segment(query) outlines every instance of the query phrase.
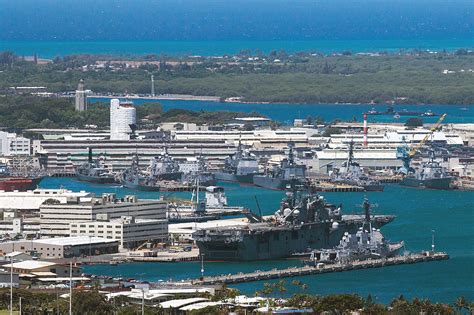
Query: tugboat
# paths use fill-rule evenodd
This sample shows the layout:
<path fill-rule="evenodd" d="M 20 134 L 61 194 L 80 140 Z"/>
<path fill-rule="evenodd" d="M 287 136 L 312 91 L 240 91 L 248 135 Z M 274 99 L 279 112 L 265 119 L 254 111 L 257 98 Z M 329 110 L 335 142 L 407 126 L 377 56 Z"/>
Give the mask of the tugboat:
<path fill-rule="evenodd" d="M 220 172 L 213 173 L 217 181 L 222 181 L 235 182 L 247 184 L 252 184 L 254 176 L 260 174 L 259 169 L 258 162 L 256 158 L 246 149 L 242 149 L 242 145 L 239 139 L 239 142 L 236 154 L 229 157 L 225 159 L 224 169 Z"/>
<path fill-rule="evenodd" d="M 282 160 L 279 166 L 274 168 L 266 174 L 262 175 L 255 175 L 253 179 L 254 185 L 265 188 L 277 190 L 284 190 L 290 182 L 295 179 L 304 182 L 306 179 L 306 165 L 299 165 L 295 162 L 293 149 L 294 145 L 290 142 L 288 157 Z"/>
<path fill-rule="evenodd" d="M 401 182 L 401 185 L 413 187 L 448 190 L 452 189 L 451 184 L 453 180 L 453 177 L 447 173 L 446 169 L 443 168 L 438 161 L 435 160 L 435 155 L 434 150 L 430 150 L 429 155 L 429 161 L 422 164 L 421 168 L 417 170 L 410 168 L 408 173 Z"/>
<path fill-rule="evenodd" d="M 337 171 L 335 177 L 331 180 L 336 183 L 342 183 L 355 186 L 363 187 L 365 191 L 383 191 L 384 187 L 379 181 L 371 179 L 363 173 L 359 163 L 354 161 L 354 155 L 353 151 L 354 147 L 354 143 L 352 139 L 349 144 L 348 155 L 347 161 L 343 162 L 342 167 Z"/>
<path fill-rule="evenodd" d="M 88 162 L 83 164 L 76 168 L 76 172 L 75 173 L 78 180 L 102 184 L 113 183 L 115 182 L 115 178 L 113 174 L 109 173 L 107 169 L 106 169 L 100 164 L 98 160 L 93 160 L 92 153 L 92 149 L 88 147 Z"/>
<path fill-rule="evenodd" d="M 390 243 L 386 241 L 379 229 L 372 227 L 372 219 L 370 213 L 370 203 L 366 198 L 363 204 L 365 215 L 365 221 L 356 233 L 345 232 L 339 244 L 335 247 L 331 249 L 324 249 L 311 251 L 309 260 L 304 261 L 306 265 L 316 266 L 320 263 L 327 263 L 331 264 L 338 263 L 349 263 L 354 261 L 372 259 L 376 259 L 392 257 L 397 254 L 400 249 L 404 246 L 404 242 Z"/>
<path fill-rule="evenodd" d="M 265 220 L 261 215 L 248 216 L 252 221 L 246 225 L 242 225 L 206 228 L 198 230 L 192 235 L 200 251 L 206 260 L 240 261 L 269 260 L 290 257 L 297 253 L 305 252 L 309 248 L 313 249 L 330 248 L 337 246 L 346 232 L 351 233 L 356 233 L 366 217 L 362 215 L 342 215 L 342 206 L 337 206 L 327 203 L 322 196 L 308 190 L 307 186 L 302 186 L 296 180 L 292 180 L 289 189 L 281 203 L 279 208 L 271 218 Z M 375 215 L 372 219 L 372 225 L 377 229 L 394 220 L 394 216 L 386 215 Z"/>
<path fill-rule="evenodd" d="M 121 175 L 120 181 L 123 186 L 127 188 L 135 190 L 150 191 L 159 191 L 160 187 L 157 183 L 156 177 L 155 179 L 148 173 L 141 171 L 139 167 L 139 158 L 137 154 L 133 154 L 131 167 L 125 170 Z"/>

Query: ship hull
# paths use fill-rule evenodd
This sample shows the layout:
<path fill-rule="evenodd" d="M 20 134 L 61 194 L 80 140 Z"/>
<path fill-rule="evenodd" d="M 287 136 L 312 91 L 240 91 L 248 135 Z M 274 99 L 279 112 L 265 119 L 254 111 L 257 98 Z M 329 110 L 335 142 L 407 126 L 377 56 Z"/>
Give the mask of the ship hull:
<path fill-rule="evenodd" d="M 255 174 L 251 173 L 247 174 L 243 174 L 239 175 L 230 173 L 220 172 L 215 172 L 214 175 L 216 181 L 239 182 L 237 183 L 251 184 L 253 183 L 253 179 L 255 175 Z"/>
<path fill-rule="evenodd" d="M 202 241 L 198 239 L 196 243 L 206 260 L 245 261 L 270 260 L 290 257 L 297 253 L 306 252 L 310 249 L 314 249 L 331 248 L 337 246 L 345 232 L 356 233 L 360 226 L 360 222 L 341 222 L 338 228 L 333 231 L 331 222 L 305 224 L 297 227 L 281 230 L 271 229 L 255 232 L 246 231 L 242 233 L 240 240 L 234 240 L 230 239 L 224 235 L 215 237 L 210 240 Z M 374 224 L 375 229 L 381 226 Z"/>
<path fill-rule="evenodd" d="M 383 192 L 384 190 L 384 185 L 378 184 L 370 184 L 366 185 L 363 185 L 363 186 L 365 190 L 366 191 L 379 192 Z"/>
<path fill-rule="evenodd" d="M 104 184 L 115 183 L 115 178 L 111 177 L 105 177 L 89 176 L 76 173 L 76 178 L 81 181 L 88 182 L 96 183 L 100 184 Z"/>
<path fill-rule="evenodd" d="M 408 177 L 406 177 L 402 180 L 401 185 L 412 187 L 424 188 L 435 189 L 447 190 L 452 189 L 451 186 L 452 177 L 441 178 L 437 178 L 422 180 L 414 178 Z"/>
<path fill-rule="evenodd" d="M 125 181 L 121 181 L 121 184 L 125 187 L 129 189 L 143 191 L 159 191 L 160 189 L 160 187 L 159 186 L 155 186 L 143 185 L 135 183 Z"/>
<path fill-rule="evenodd" d="M 6 178 L 1 178 L 0 181 L 0 190 L 7 191 L 12 191 L 16 190 L 21 191 L 25 191 L 29 189 L 34 189 L 36 185 L 34 183 L 32 179 L 26 178 L 21 178 L 10 177 Z"/>
<path fill-rule="evenodd" d="M 269 177 L 267 176 L 258 175 L 253 177 L 253 184 L 259 187 L 275 190 L 284 190 L 286 187 L 290 182 L 289 180 L 286 180 L 278 178 Z"/>
<path fill-rule="evenodd" d="M 170 173 L 162 173 L 157 175 L 157 179 L 160 180 L 175 181 L 180 181 L 183 174 L 182 172 L 172 172 Z"/>

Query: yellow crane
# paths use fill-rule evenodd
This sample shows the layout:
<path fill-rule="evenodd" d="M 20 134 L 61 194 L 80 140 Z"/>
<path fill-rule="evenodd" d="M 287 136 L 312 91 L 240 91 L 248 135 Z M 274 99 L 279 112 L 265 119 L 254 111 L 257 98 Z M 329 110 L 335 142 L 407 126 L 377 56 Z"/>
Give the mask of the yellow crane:
<path fill-rule="evenodd" d="M 407 174 L 415 171 L 410 165 L 412 159 L 418 151 L 426 142 L 433 133 L 435 131 L 439 128 L 441 124 L 444 120 L 447 114 L 443 114 L 438 120 L 435 125 L 431 127 L 429 132 L 415 147 L 409 148 L 405 142 L 405 146 L 398 147 L 396 155 L 397 159 L 403 160 L 403 166 L 398 171 L 403 174 Z"/>
<path fill-rule="evenodd" d="M 429 132 L 422 140 L 422 141 L 411 149 L 409 153 L 409 157 L 413 157 L 421 147 L 425 144 L 428 139 L 433 133 L 435 131 L 439 128 L 441 124 L 444 120 L 447 115 L 448 114 L 444 114 L 440 116 L 440 117 L 436 123 L 436 124 L 431 127 Z"/>

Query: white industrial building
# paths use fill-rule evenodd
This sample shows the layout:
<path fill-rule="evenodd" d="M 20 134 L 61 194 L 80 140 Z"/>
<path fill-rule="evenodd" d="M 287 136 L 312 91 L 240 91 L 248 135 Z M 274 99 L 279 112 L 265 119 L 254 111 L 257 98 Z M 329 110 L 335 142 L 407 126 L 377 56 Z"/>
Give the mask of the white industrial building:
<path fill-rule="evenodd" d="M 110 140 L 129 140 L 132 132 L 130 125 L 135 124 L 136 122 L 136 110 L 132 102 L 122 102 L 118 99 L 112 99 L 110 102 Z"/>
<path fill-rule="evenodd" d="M 117 219 L 126 216 L 132 216 L 138 219 L 166 220 L 167 202 L 160 200 L 139 200 L 134 196 L 126 196 L 121 199 L 117 199 L 115 194 L 104 194 L 102 198 L 88 197 L 82 197 L 75 200 L 70 200 L 65 204 L 57 204 L 53 203 L 40 205 L 40 223 L 42 236 L 69 236 L 70 232 L 70 223 L 76 223 L 96 221 L 99 214 L 107 214 L 109 219 Z M 166 225 L 166 234 L 167 232 L 167 223 Z"/>
<path fill-rule="evenodd" d="M 66 237 L 50 238 L 31 240 L 23 240 L 0 243 L 0 254 L 5 254 L 17 251 L 27 253 L 37 257 L 48 259 L 66 258 L 92 255 L 109 254 L 118 253 L 118 242 L 114 240 L 102 238 L 86 236 L 81 236 L 79 237 Z"/>
<path fill-rule="evenodd" d="M 48 199 L 56 201 L 61 204 L 66 204 L 68 200 L 74 200 L 78 198 L 91 197 L 94 195 L 86 191 L 74 192 L 64 189 L 36 189 L 22 192 L 18 191 L 4 192 L 6 191 L 0 191 L 0 209 L 33 210 L 39 210 L 40 206 Z"/>
<path fill-rule="evenodd" d="M 168 239 L 168 221 L 165 219 L 158 220 L 154 219 L 139 219 L 129 216 L 118 219 L 108 219 L 108 216 L 99 214 L 96 221 L 77 223 L 70 223 L 70 236 L 91 236 L 117 240 L 122 248 L 134 248 L 146 242 L 166 242 Z"/>
<path fill-rule="evenodd" d="M 15 133 L 11 133 L 0 131 L 0 156 L 26 155 L 30 155 L 31 150 L 30 149 L 31 143 L 30 139 L 19 136 Z"/>

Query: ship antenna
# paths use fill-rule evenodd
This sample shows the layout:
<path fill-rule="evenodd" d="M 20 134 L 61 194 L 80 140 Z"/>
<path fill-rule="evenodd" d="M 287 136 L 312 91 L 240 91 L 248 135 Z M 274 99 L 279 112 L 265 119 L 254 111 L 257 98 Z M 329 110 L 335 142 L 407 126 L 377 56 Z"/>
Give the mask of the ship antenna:
<path fill-rule="evenodd" d="M 435 251 L 435 230 L 430 231 L 432 232 L 432 246 L 431 244 L 432 253 L 436 252 Z"/>
<path fill-rule="evenodd" d="M 258 199 L 256 195 L 254 195 L 254 196 L 258 210 L 259 210 L 259 214 L 260 218 L 262 218 L 262 214 Z"/>

